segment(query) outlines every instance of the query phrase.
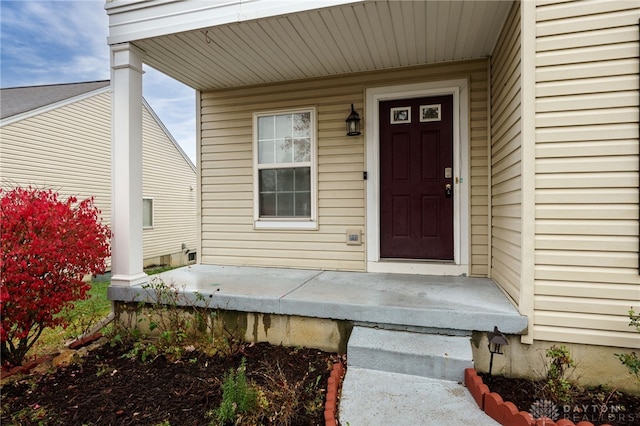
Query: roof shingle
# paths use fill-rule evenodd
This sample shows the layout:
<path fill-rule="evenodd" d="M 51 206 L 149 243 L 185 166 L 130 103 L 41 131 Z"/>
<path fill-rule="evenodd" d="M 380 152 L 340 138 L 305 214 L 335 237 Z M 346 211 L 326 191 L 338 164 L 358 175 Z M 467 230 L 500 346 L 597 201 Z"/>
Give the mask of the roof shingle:
<path fill-rule="evenodd" d="M 0 119 L 2 119 L 26 112 L 96 90 L 111 85 L 109 80 L 102 81 L 36 86 L 21 87 L 0 89 Z"/>

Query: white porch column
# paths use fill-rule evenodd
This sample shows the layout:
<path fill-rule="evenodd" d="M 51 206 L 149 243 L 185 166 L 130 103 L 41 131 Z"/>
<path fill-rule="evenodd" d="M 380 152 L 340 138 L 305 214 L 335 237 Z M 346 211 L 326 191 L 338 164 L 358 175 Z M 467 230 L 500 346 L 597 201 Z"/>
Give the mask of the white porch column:
<path fill-rule="evenodd" d="M 111 285 L 130 286 L 147 282 L 147 274 L 143 272 L 142 211 L 142 96 L 142 51 L 127 43 L 111 46 L 112 132 L 112 199 L 111 226 L 113 231 L 111 266 L 112 274 Z"/>

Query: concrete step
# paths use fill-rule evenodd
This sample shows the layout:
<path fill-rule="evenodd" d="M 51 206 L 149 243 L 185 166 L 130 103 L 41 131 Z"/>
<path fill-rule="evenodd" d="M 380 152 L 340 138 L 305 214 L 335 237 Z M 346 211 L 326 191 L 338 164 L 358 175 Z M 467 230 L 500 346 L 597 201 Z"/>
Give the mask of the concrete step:
<path fill-rule="evenodd" d="M 460 382 L 464 381 L 464 369 L 473 367 L 473 363 L 470 336 L 451 336 L 380 329 L 356 326 L 353 330 L 347 346 L 348 366 L 445 380 Z"/>

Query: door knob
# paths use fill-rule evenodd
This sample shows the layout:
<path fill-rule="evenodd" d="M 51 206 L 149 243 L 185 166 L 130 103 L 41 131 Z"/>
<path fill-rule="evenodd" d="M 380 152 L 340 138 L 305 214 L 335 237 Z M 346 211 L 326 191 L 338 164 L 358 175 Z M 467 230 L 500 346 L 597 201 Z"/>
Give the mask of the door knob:
<path fill-rule="evenodd" d="M 451 184 L 446 184 L 445 187 L 445 194 L 447 198 L 450 198 L 452 195 L 452 188 Z"/>

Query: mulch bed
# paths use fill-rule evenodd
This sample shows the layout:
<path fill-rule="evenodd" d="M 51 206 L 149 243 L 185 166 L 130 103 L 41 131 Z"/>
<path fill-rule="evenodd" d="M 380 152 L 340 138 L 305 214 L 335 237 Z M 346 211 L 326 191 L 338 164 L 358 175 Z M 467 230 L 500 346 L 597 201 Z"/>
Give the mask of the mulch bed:
<path fill-rule="evenodd" d="M 526 379 L 510 378 L 479 373 L 484 383 L 488 386 L 490 391 L 499 394 L 503 400 L 513 402 L 519 410 L 534 414 L 538 412 L 547 414 L 555 420 L 566 418 L 577 424 L 582 421 L 588 421 L 597 426 L 607 424 L 614 426 L 640 426 L 640 397 L 601 388 L 583 389 L 576 392 L 572 401 L 568 403 L 554 403 L 546 398 L 541 390 L 543 386 L 542 383 Z"/>
<path fill-rule="evenodd" d="M 232 356 L 210 356 L 197 352 L 189 353 L 177 362 L 169 362 L 163 357 L 147 363 L 121 356 L 129 349 L 106 344 L 91 352 L 80 362 L 44 375 L 34 374 L 3 384 L 1 424 L 42 425 L 205 425 L 214 420 L 206 414 L 219 406 L 222 399 L 222 382 L 230 369 L 237 369 L 243 357 L 246 358 L 246 375 L 249 380 L 259 384 L 300 389 L 295 413 L 289 414 L 291 425 L 324 425 L 324 393 L 335 355 L 313 349 L 285 347 L 259 343 L 244 346 Z M 264 424 L 283 424 L 279 419 L 264 419 Z"/>

